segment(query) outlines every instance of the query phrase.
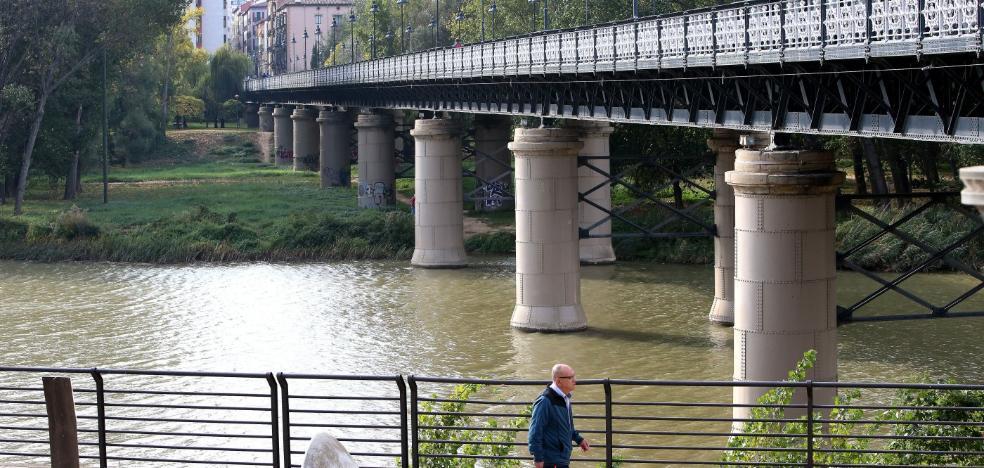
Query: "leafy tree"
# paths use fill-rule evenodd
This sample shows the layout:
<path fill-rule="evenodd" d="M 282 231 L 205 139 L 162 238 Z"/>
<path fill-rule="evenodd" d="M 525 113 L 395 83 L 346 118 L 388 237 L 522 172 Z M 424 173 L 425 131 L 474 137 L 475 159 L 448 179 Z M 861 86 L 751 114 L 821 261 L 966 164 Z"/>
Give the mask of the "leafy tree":
<path fill-rule="evenodd" d="M 172 108 L 173 115 L 185 117 L 200 116 L 203 114 L 205 105 L 203 101 L 193 96 L 181 95 L 174 98 L 174 104 Z"/>
<path fill-rule="evenodd" d="M 236 99 L 227 99 L 222 106 L 222 116 L 226 119 L 234 119 L 238 123 L 239 119 L 243 112 L 245 105 L 240 101 Z"/>
<path fill-rule="evenodd" d="M 201 98 L 206 102 L 206 108 L 212 107 L 212 115 L 218 114 L 226 101 L 234 98 L 240 93 L 243 80 L 247 75 L 252 66 L 249 58 L 241 52 L 231 49 L 228 45 L 224 45 L 212 56 L 209 62 L 209 87 L 211 92 Z"/>
<path fill-rule="evenodd" d="M 893 425 L 893 435 L 897 436 L 887 447 L 894 452 L 886 454 L 884 464 L 898 465 L 957 466 L 984 466 L 984 439 L 981 432 L 984 427 L 984 391 L 977 390 L 923 389 L 901 389 L 897 395 L 893 406 L 912 409 L 896 409 L 889 412 L 884 418 L 901 422 Z"/>

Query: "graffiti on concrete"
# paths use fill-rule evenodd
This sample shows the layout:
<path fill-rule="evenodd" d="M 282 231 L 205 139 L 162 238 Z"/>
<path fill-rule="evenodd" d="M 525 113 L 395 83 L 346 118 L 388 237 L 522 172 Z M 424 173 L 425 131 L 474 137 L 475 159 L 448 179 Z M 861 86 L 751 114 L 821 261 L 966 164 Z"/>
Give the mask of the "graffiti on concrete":
<path fill-rule="evenodd" d="M 284 162 L 293 160 L 293 153 L 292 149 L 284 147 L 280 147 L 277 149 L 276 158 L 277 162 Z"/>
<path fill-rule="evenodd" d="M 392 204 L 393 190 L 383 182 L 377 182 L 372 184 L 360 184 L 359 191 L 359 196 L 370 199 L 372 204 L 378 207 Z"/>
<path fill-rule="evenodd" d="M 485 208 L 498 208 L 502 206 L 505 199 L 509 197 L 508 188 L 504 182 L 492 182 L 488 183 L 483 183 L 479 191 L 480 196 L 483 201 Z"/>

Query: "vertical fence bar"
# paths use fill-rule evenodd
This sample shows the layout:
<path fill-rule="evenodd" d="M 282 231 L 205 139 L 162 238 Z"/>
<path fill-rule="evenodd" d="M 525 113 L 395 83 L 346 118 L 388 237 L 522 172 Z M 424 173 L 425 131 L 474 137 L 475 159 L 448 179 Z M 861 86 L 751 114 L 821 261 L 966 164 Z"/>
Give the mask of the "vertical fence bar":
<path fill-rule="evenodd" d="M 613 425 L 612 402 L 612 387 L 609 379 L 605 379 L 604 383 L 605 405 L 605 432 L 606 442 L 605 455 L 606 467 L 611 468 L 613 465 Z"/>
<path fill-rule="evenodd" d="M 98 368 L 93 368 L 90 373 L 95 383 L 96 397 L 98 447 L 100 468 L 108 468 L 108 462 L 106 428 L 105 398 L 104 383 L 102 375 Z"/>
<path fill-rule="evenodd" d="M 275 376 L 280 385 L 281 391 L 280 400 L 282 416 L 282 435 L 281 435 L 283 447 L 285 468 L 289 468 L 292 466 L 291 441 L 291 428 L 290 417 L 289 394 L 289 389 L 287 379 L 282 372 Z"/>
<path fill-rule="evenodd" d="M 396 381 L 400 396 L 400 417 L 401 451 L 401 466 L 404 468 L 410 468 L 409 460 L 408 427 L 407 404 L 407 393 L 406 384 L 402 376 L 397 376 Z"/>
<path fill-rule="evenodd" d="M 281 460 L 279 434 L 278 398 L 277 397 L 277 383 L 272 372 L 266 374 L 266 379 L 270 389 L 270 410 L 272 437 L 272 448 L 273 468 L 279 468 L 281 465 Z M 285 440 L 284 443 L 289 448 L 289 441 Z"/>
<path fill-rule="evenodd" d="M 410 391 L 410 418 L 412 452 L 413 468 L 421 467 L 420 466 L 418 427 L 418 407 L 417 403 L 418 395 L 417 383 L 413 375 L 409 375 L 408 380 Z"/>
<path fill-rule="evenodd" d="M 813 435 L 814 423 L 814 386 L 812 380 L 806 380 L 807 404 L 807 425 L 806 430 L 807 458 L 806 465 L 810 468 L 814 467 L 814 439 Z"/>

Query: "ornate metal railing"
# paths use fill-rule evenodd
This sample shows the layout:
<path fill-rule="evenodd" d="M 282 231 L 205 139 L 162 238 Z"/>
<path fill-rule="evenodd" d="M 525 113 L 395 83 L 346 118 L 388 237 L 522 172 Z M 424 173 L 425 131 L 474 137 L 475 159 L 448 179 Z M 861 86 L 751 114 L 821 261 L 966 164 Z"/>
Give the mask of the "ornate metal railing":
<path fill-rule="evenodd" d="M 547 31 L 454 48 L 444 48 L 246 81 L 244 90 L 253 91 L 355 84 L 508 76 L 650 70 L 804 62 L 976 52 L 981 52 L 981 0 L 775 0 L 739 3 L 660 16 L 559 31 Z"/>

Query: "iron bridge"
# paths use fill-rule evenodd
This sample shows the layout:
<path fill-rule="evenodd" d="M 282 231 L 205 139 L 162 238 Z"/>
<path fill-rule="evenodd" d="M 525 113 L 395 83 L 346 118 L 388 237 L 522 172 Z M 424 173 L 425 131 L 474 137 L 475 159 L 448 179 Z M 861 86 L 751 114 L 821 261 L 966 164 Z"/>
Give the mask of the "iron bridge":
<path fill-rule="evenodd" d="M 981 65 L 983 0 L 775 0 L 746 2 L 566 30 L 546 31 L 457 47 L 437 49 L 257 79 L 246 79 L 243 97 L 249 101 L 500 114 L 606 120 L 616 122 L 728 128 L 744 131 L 769 131 L 896 138 L 984 144 L 984 70 Z"/>

